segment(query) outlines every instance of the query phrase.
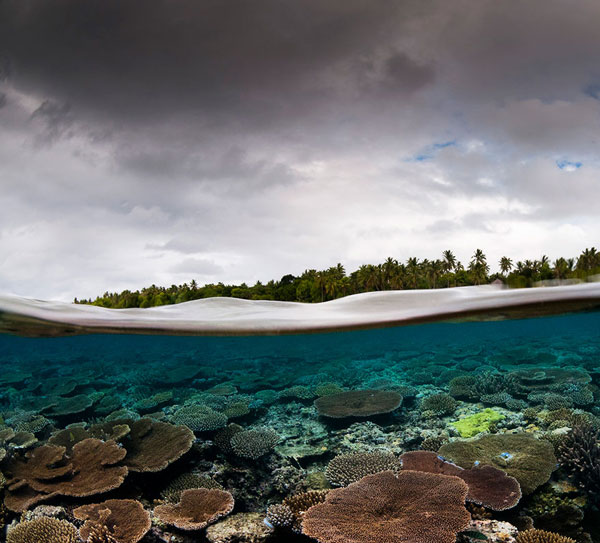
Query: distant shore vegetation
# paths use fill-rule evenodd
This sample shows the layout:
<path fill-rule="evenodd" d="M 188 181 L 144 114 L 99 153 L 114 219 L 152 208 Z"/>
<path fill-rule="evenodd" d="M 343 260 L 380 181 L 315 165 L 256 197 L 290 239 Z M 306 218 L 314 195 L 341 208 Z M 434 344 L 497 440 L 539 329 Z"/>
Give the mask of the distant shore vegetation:
<path fill-rule="evenodd" d="M 365 264 L 348 274 L 341 263 L 324 270 L 310 269 L 298 276 L 290 274 L 284 276 L 279 280 L 272 280 L 266 283 L 258 282 L 251 286 L 244 283 L 237 285 L 214 283 L 199 286 L 196 281 L 168 287 L 152 285 L 137 291 L 107 292 L 93 300 L 75 298 L 74 303 L 95 305 L 110 308 L 122 308 L 149 307 L 181 303 L 193 300 L 214 297 L 229 297 L 256 300 L 273 300 L 312 303 L 327 301 L 353 294 L 376 291 L 444 288 L 484 284 L 498 279 L 513 288 L 525 288 L 535 286 L 539 281 L 576 279 L 583 280 L 592 275 L 600 274 L 600 253 L 593 247 L 583 251 L 577 258 L 559 258 L 551 262 L 547 255 L 538 260 L 513 261 L 510 257 L 504 256 L 498 262 L 499 272 L 492 274 L 485 253 L 478 248 L 465 266 L 459 261 L 451 250 L 444 251 L 441 258 L 432 260 L 412 257 L 403 263 L 391 257 L 381 264 Z"/>

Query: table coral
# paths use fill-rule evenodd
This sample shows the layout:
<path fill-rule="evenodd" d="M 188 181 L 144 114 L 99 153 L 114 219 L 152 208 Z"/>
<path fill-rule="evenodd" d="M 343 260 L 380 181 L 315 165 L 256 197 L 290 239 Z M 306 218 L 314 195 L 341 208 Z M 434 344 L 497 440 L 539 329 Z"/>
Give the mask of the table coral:
<path fill-rule="evenodd" d="M 322 543 L 397 543 L 409 541 L 413 543 L 455 543 L 457 533 L 467 528 L 471 517 L 463 504 L 469 488 L 461 479 L 444 475 L 407 471 L 394 474 L 391 470 L 367 476 L 347 487 L 332 490 L 328 494 L 325 502 L 312 507 L 303 515 L 303 533 Z"/>
<path fill-rule="evenodd" d="M 490 465 L 502 470 L 519 481 L 523 494 L 530 494 L 539 486 L 549 480 L 550 476 L 556 467 L 557 462 L 552 444 L 545 440 L 537 439 L 529 434 L 498 434 L 494 435 L 485 435 L 475 440 L 466 441 L 462 440 L 448 443 L 442 446 L 439 451 L 440 455 L 464 468 L 470 468 L 476 465 Z"/>
<path fill-rule="evenodd" d="M 364 417 L 391 412 L 400 407 L 403 399 L 401 395 L 394 391 L 372 390 L 352 390 L 320 397 L 315 400 L 314 404 L 320 415 L 333 418 L 360 417 Z"/>
<path fill-rule="evenodd" d="M 155 517 L 167 524 L 183 530 L 198 530 L 203 528 L 231 512 L 234 506 L 234 500 L 232 495 L 226 491 L 214 489 L 190 489 L 182 492 L 180 502 L 174 505 L 168 504 L 157 506 L 154 510 Z"/>

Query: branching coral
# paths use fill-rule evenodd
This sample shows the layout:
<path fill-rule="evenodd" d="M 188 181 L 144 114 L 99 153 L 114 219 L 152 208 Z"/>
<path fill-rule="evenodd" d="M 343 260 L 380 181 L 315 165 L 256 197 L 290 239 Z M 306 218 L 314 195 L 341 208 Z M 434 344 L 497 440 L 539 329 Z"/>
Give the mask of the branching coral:
<path fill-rule="evenodd" d="M 148 531 L 151 525 L 150 514 L 145 510 L 139 501 L 127 499 L 113 499 L 97 504 L 84 505 L 73 510 L 74 518 L 85 521 L 80 530 L 80 537 L 88 542 L 96 531 L 103 530 L 118 543 L 137 543 Z"/>
<path fill-rule="evenodd" d="M 376 474 L 367 476 L 345 488 L 335 489 L 329 492 L 324 503 L 313 506 L 304 515 L 302 526 L 303 533 L 323 543 L 397 543 L 409 541 L 413 543 L 455 543 L 457 533 L 467 528 L 471 517 L 463 504 L 469 487 L 459 478 L 436 474 L 406 471 L 395 474 L 389 470 Z"/>
<path fill-rule="evenodd" d="M 244 430 L 236 433 L 231 437 L 230 441 L 233 452 L 238 456 L 255 460 L 268 453 L 273 449 L 280 439 L 279 435 L 271 429 L 267 428 L 261 428 L 250 430 Z"/>
<path fill-rule="evenodd" d="M 366 417 L 390 412 L 400 407 L 403 397 L 398 393 L 393 391 L 373 390 L 355 390 L 353 391 L 347 391 L 320 397 L 315 400 L 314 404 L 320 415 L 333 418 L 358 417 Z"/>
<path fill-rule="evenodd" d="M 227 424 L 227 416 L 209 407 L 200 405 L 190 405 L 182 407 L 176 411 L 170 419 L 175 424 L 179 424 L 184 425 L 196 432 L 214 431 L 223 427 Z"/>
<path fill-rule="evenodd" d="M 422 412 L 429 411 L 438 416 L 451 415 L 456 410 L 458 403 L 452 396 L 444 393 L 434 394 L 426 397 L 421 401 L 420 408 Z"/>
<path fill-rule="evenodd" d="M 73 525 L 66 521 L 48 517 L 42 517 L 29 521 L 21 522 L 8 532 L 6 539 L 6 543 L 76 543 L 78 540 L 78 534 L 77 529 Z"/>
<path fill-rule="evenodd" d="M 580 487 L 584 489 L 596 502 L 600 501 L 600 431 L 594 429 L 588 425 L 578 425 L 573 428 L 558 447 L 559 463 L 570 472 Z"/>
<path fill-rule="evenodd" d="M 311 507 L 325 501 L 327 495 L 330 490 L 313 490 L 295 494 L 284 499 L 281 504 L 270 506 L 267 511 L 266 521 L 270 526 L 280 528 L 287 528 L 297 533 L 302 533 L 301 526 L 304 513 Z"/>
<path fill-rule="evenodd" d="M 339 455 L 333 458 L 329 463 L 326 469 L 325 474 L 332 486 L 345 486 L 358 480 L 365 476 L 388 470 L 395 471 L 399 471 L 402 465 L 400 460 L 394 454 L 377 451 L 373 452 L 354 453 Z"/>
<path fill-rule="evenodd" d="M 559 534 L 542 530 L 530 529 L 519 533 L 516 539 L 516 543 L 575 543 L 575 540 L 568 537 L 563 536 Z"/>
<path fill-rule="evenodd" d="M 203 528 L 231 512 L 234 506 L 234 500 L 232 495 L 226 491 L 214 489 L 191 489 L 182 492 L 180 502 L 174 505 L 168 504 L 157 506 L 154 510 L 155 517 L 167 524 L 183 530 L 198 530 Z"/>

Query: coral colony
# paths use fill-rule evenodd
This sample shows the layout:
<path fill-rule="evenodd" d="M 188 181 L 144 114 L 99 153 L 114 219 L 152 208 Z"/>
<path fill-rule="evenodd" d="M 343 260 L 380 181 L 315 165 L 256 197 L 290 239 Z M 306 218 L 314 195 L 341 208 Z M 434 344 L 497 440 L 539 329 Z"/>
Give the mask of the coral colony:
<path fill-rule="evenodd" d="M 195 338 L 123 335 L 36 339 L 0 336 L 2 351 L 0 451 L 3 490 L 0 516 L 9 543 L 136 543 L 209 541 L 214 543 L 308 541 L 324 543 L 469 542 L 567 543 L 596 541 L 600 492 L 600 369 L 600 313 L 589 313 L 520 321 L 439 324 L 383 330 L 273 338 Z"/>

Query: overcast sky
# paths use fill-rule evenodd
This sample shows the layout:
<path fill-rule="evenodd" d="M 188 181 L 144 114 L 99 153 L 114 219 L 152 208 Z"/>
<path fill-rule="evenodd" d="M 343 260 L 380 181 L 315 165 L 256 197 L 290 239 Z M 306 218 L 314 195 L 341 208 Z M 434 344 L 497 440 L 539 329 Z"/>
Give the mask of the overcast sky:
<path fill-rule="evenodd" d="M 437 258 L 450 247 L 465 264 L 476 247 L 484 249 L 493 267 L 502 254 L 518 259 L 577 255 L 584 247 L 600 244 L 600 59 L 600 3 L 596 0 L 453 0 L 258 0 L 0 0 L 0 292 L 63 300 L 154 284 L 261 281 L 343 263 L 347 270 L 393 257 Z"/>

